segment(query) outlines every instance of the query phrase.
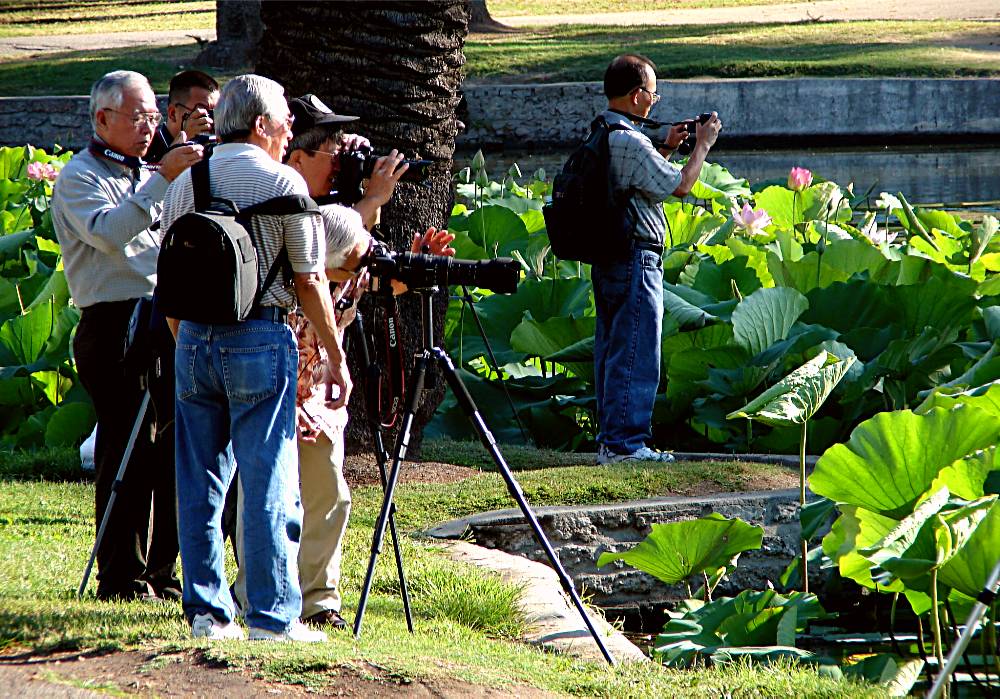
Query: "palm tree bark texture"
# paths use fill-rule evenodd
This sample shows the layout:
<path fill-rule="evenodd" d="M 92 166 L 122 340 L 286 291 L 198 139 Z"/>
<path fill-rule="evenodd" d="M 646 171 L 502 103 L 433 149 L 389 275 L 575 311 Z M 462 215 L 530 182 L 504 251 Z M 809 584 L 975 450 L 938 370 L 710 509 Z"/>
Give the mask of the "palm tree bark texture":
<path fill-rule="evenodd" d="M 430 0 L 399 2 L 289 2 L 266 0 L 260 4 L 264 30 L 255 70 L 283 84 L 289 97 L 314 92 L 336 112 L 360 116 L 362 121 L 350 127 L 370 139 L 378 154 L 397 147 L 408 156 L 434 160 L 425 184 L 400 182 L 392 199 L 382 210 L 380 228 L 389 245 L 397 251 L 408 250 L 414 233 L 447 225 L 453 203 L 452 160 L 460 124 L 456 116 L 464 61 L 463 47 L 468 28 L 467 0 Z M 361 387 L 364 375 L 358 361 L 356 348 L 349 349 L 349 365 L 355 386 L 346 446 L 351 454 L 370 450 L 372 444 Z M 412 293 L 398 297 L 407 367 L 412 368 L 413 356 L 422 343 L 419 299 Z M 426 389 L 414 426 L 411 450 L 418 450 L 424 428 L 445 394 L 443 378 Z M 434 338 L 442 339 L 448 297 L 444 290 L 436 297 Z M 371 310 L 370 300 L 364 300 L 362 311 Z"/>

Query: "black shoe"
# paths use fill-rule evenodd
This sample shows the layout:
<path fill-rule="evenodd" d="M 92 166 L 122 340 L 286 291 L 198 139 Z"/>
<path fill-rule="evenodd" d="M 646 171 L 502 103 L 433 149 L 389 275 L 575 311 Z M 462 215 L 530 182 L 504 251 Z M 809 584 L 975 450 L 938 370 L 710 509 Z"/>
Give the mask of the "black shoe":
<path fill-rule="evenodd" d="M 333 610 L 323 610 L 302 620 L 307 624 L 314 627 L 321 627 L 327 625 L 331 626 L 335 630 L 341 630 L 347 628 L 348 624 L 339 613 Z"/>

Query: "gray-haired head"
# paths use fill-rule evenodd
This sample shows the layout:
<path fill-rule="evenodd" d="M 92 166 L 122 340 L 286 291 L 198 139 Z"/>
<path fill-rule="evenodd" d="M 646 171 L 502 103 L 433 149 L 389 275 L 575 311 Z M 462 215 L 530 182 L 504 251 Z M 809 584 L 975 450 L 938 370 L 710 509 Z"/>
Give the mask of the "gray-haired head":
<path fill-rule="evenodd" d="M 370 234 L 360 223 L 357 213 L 350 209 L 339 205 L 321 205 L 320 210 L 324 223 L 326 242 L 326 269 L 335 269 L 343 266 L 349 254 L 359 245 L 366 248 L 371 238 Z"/>
<path fill-rule="evenodd" d="M 214 114 L 216 131 L 221 141 L 247 137 L 253 131 L 258 116 L 267 115 L 278 119 L 287 112 L 284 90 L 277 82 L 256 74 L 247 74 L 234 77 L 223 86 Z"/>
<path fill-rule="evenodd" d="M 118 109 L 123 103 L 125 90 L 130 87 L 146 87 L 152 94 L 152 89 L 146 77 L 138 72 L 123 70 L 118 70 L 106 74 L 95 82 L 91 89 L 89 107 L 92 128 L 97 132 L 96 113 L 102 109 Z"/>

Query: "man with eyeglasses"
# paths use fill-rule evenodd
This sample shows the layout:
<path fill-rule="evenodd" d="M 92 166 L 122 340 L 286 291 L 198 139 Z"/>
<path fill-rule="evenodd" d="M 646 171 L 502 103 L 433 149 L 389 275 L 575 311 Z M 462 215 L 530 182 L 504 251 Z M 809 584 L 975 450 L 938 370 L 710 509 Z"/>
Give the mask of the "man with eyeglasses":
<path fill-rule="evenodd" d="M 203 155 L 201 146 L 182 146 L 171 151 L 154 171 L 142 162 L 160 120 L 154 93 L 144 75 L 129 71 L 114 71 L 97 80 L 90 93 L 90 113 L 94 134 L 88 147 L 75 155 L 61 172 L 55 184 L 51 210 L 70 293 L 82 315 L 74 338 L 74 355 L 79 378 L 93 401 L 98 421 L 96 451 L 96 521 L 101 521 L 143 394 L 137 369 L 124 365 L 122 358 L 129 322 L 138 299 L 151 297 L 155 283 L 158 240 L 149 228 L 158 218 L 168 184 Z M 175 511 L 172 417 L 148 410 L 97 556 L 98 599 L 179 598 L 180 588 L 175 569 L 178 548 Z"/>
<path fill-rule="evenodd" d="M 610 171 L 615 190 L 620 193 L 633 230 L 628 251 L 609 251 L 608 262 L 593 265 L 591 272 L 597 315 L 594 353 L 596 398 L 599 424 L 597 464 L 631 461 L 672 462 L 673 455 L 650 448 L 652 410 L 659 383 L 663 301 L 662 255 L 667 227 L 661 203 L 670 196 L 685 197 L 696 183 L 708 152 L 716 141 L 721 125 L 715 112 L 707 123 L 696 125 L 697 144 L 683 168 L 677 168 L 667 161 L 671 151 L 687 136 L 683 126 L 675 126 L 667 138 L 667 146 L 659 152 L 648 138 L 635 128 L 635 122 L 648 117 L 652 106 L 659 101 L 654 62 L 636 53 L 617 56 L 604 73 L 604 88 L 609 108 L 602 114 L 609 124 L 625 127 L 609 134 Z"/>
<path fill-rule="evenodd" d="M 322 642 L 326 635 L 299 622 L 302 603 L 296 564 L 301 526 L 295 424 L 295 406 L 298 353 L 295 338 L 286 321 L 289 311 L 300 305 L 326 352 L 325 373 L 333 388 L 325 402 L 332 410 L 346 405 L 351 388 L 325 271 L 325 239 L 321 217 L 314 212 L 253 216 L 249 230 L 258 258 L 259 284 L 280 254 L 286 254 L 293 289 L 277 280 L 262 291 L 260 305 L 245 322 L 229 325 L 181 321 L 177 330 L 176 374 L 177 396 L 177 453 L 178 519 L 184 582 L 184 608 L 195 636 L 214 640 L 244 638 L 243 629 L 234 621 L 236 609 L 224 572 L 221 515 L 226 493 L 238 463 L 243 509 L 244 544 L 240 564 L 246 575 L 245 617 L 251 640 Z M 208 161 L 212 196 L 228 199 L 241 209 L 281 196 L 309 194 L 301 174 L 283 164 L 294 121 L 279 83 L 253 74 L 236 76 L 224 85 L 215 114 L 219 142 Z M 162 219 L 164 231 L 195 206 L 192 181 L 189 173 L 178 178 L 167 191 Z"/>
<path fill-rule="evenodd" d="M 186 139 L 197 139 L 206 140 L 214 131 L 213 113 L 219 96 L 219 84 L 209 75 L 199 70 L 186 70 L 176 74 L 170 81 L 168 93 L 167 117 L 157 130 L 153 140 L 145 156 L 147 162 L 158 163 L 183 131 Z"/>

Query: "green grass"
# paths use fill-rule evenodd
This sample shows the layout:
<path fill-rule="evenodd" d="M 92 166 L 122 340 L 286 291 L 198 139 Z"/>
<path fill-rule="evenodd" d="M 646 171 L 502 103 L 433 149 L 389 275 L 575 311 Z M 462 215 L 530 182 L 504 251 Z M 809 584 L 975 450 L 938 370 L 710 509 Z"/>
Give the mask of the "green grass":
<path fill-rule="evenodd" d="M 94 2 L 7 0 L 0 13 L 0 37 L 142 31 L 159 31 L 181 29 L 202 30 L 215 28 L 215 2 L 206 0 L 165 2 L 136 2 L 128 0 L 104 0 L 98 3 Z"/>
<path fill-rule="evenodd" d="M 763 5 L 788 4 L 802 0 L 644 0 L 640 3 L 630 0 L 550 0 L 546 3 L 535 0 L 488 0 L 487 5 L 493 17 L 536 15 L 594 14 L 612 12 L 642 11 L 699 8 L 739 7 Z"/>
<path fill-rule="evenodd" d="M 877 689 L 831 680 L 808 668 L 787 666 L 757 668 L 741 665 L 688 672 L 667 670 L 653 664 L 628 665 L 615 669 L 541 651 L 511 639 L 520 634 L 523 622 L 513 610 L 518 590 L 479 570 L 450 561 L 440 545 L 413 535 L 435 522 L 485 509 L 513 505 L 496 473 L 484 473 L 455 484 L 400 484 L 397 501 L 406 569 L 415 613 L 416 635 L 406 632 L 390 548 L 381 556 L 360 642 L 345 633 L 335 634 L 330 643 L 318 646 L 276 647 L 270 644 L 224 643 L 207 648 L 207 662 L 250 671 L 269 680 L 300 684 L 316 690 L 332 689 L 337 667 L 368 668 L 374 665 L 388 680 L 446 678 L 509 690 L 521 684 L 569 694 L 618 697 L 664 695 L 692 697 L 750 697 L 767 696 L 856 697 L 881 696 Z M 201 644 L 190 640 L 179 606 L 97 602 L 91 595 L 78 602 L 73 596 L 93 539 L 93 486 L 88 482 L 40 482 L 37 459 L 4 454 L 0 460 L 0 561 L 0 650 L 28 647 L 39 650 L 143 648 L 152 658 Z M 536 505 L 648 496 L 672 487 L 668 484 L 717 478 L 735 485 L 774 467 L 684 463 L 675 467 L 563 467 L 529 470 L 552 455 L 548 452 L 534 458 L 526 451 L 507 450 L 525 469 L 518 476 L 529 499 Z M 345 610 L 349 619 L 355 609 L 380 499 L 379 489 L 357 488 L 344 552 Z M 470 461 L 476 452 L 470 445 L 428 444 L 424 453 L 446 450 Z M 72 454 L 51 452 L 61 471 L 74 475 Z"/>
<path fill-rule="evenodd" d="M 1000 53 L 996 46 L 996 24 L 985 22 L 959 21 L 864 21 L 783 24 L 635 27 L 556 26 L 515 33 L 473 35 L 465 46 L 467 76 L 475 81 L 514 82 L 600 81 L 609 59 L 626 47 L 649 56 L 659 67 L 658 76 L 666 80 L 707 76 L 731 78 L 812 76 L 926 76 L 931 77 L 1000 75 Z"/>
<path fill-rule="evenodd" d="M 172 46 L 62 52 L 9 60 L 0 60 L 0 96 L 77 95 L 89 94 L 91 85 L 99 78 L 111 70 L 126 69 L 138 71 L 147 77 L 158 94 L 167 92 L 169 80 L 177 72 L 191 66 L 199 51 L 198 46 L 193 42 Z M 222 82 L 232 76 L 213 72 L 214 76 Z"/>

